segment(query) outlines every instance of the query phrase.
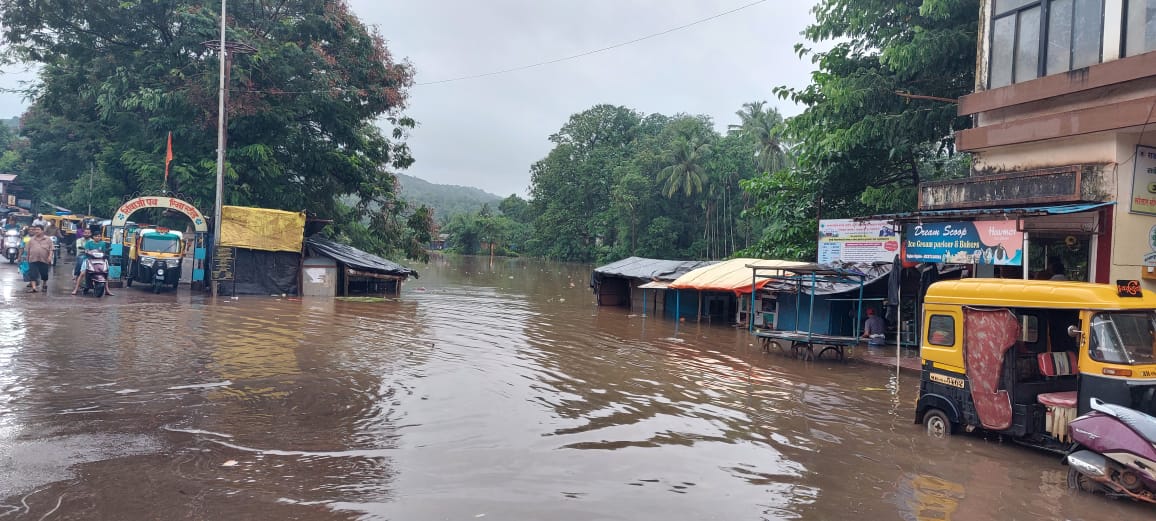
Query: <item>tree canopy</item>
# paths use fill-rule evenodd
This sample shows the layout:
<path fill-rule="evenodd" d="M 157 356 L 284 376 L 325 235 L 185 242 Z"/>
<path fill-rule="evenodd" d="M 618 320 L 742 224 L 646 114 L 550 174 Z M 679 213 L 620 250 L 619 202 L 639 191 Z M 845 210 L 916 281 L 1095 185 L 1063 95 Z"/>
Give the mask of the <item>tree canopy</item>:
<path fill-rule="evenodd" d="M 829 50 L 815 51 L 803 44 L 795 46 L 800 57 L 809 58 L 817 67 L 808 86 L 798 89 L 778 87 L 777 95 L 806 107 L 802 113 L 787 120 L 781 132 L 793 145 L 794 167 L 782 174 L 769 174 L 744 185 L 759 198 L 753 213 L 771 219 L 772 224 L 750 254 L 788 258 L 813 256 L 815 235 L 797 220 L 804 216 L 847 217 L 915 209 L 919 182 L 967 174 L 967 159 L 955 156 L 953 132 L 969 125 L 950 101 L 970 92 L 974 85 L 978 7 L 970 0 L 823 0 L 814 8 L 815 20 L 803 33 L 810 44 L 830 45 Z"/>
<path fill-rule="evenodd" d="M 533 216 L 532 238 L 526 244 L 525 253 L 566 260 L 593 261 L 636 255 L 667 258 L 722 258 L 751 243 L 753 223 L 762 222 L 756 215 L 746 222 L 740 217 L 748 202 L 738 184 L 758 173 L 759 163 L 780 164 L 786 161 L 782 146 L 768 147 L 755 131 L 736 131 L 720 134 L 708 116 L 643 114 L 622 106 L 600 105 L 574 115 L 551 139 L 556 145 L 546 157 L 532 166 L 530 212 Z M 758 102 L 747 107 L 759 121 L 782 121 L 777 112 Z"/>
<path fill-rule="evenodd" d="M 25 186 L 36 187 L 41 197 L 80 207 L 91 201 L 94 210 L 106 215 L 127 195 L 162 189 L 166 135 L 172 131 L 174 152 L 169 187 L 208 212 L 214 200 L 218 79 L 217 41 L 220 17 L 215 4 L 186 0 L 79 2 L 67 0 L 0 0 L 5 59 L 41 64 L 39 82 L 30 93 L 34 102 L 23 118 L 23 132 L 30 140 Z M 250 52 L 233 53 L 228 96 L 228 131 L 225 203 L 305 211 L 332 218 L 351 210 L 357 218 L 369 217 L 370 207 L 395 217 L 406 207 L 399 199 L 392 170 L 405 168 L 414 161 L 402 139 L 414 122 L 403 114 L 413 68 L 392 58 L 381 36 L 351 13 L 344 0 L 288 0 L 276 2 L 245 2 L 231 6 L 227 17 L 228 39 L 249 47 Z M 356 207 L 341 208 L 341 196 L 355 196 Z M 393 127 L 387 136 L 377 122 L 386 122 Z M 94 188 L 89 190 L 89 174 L 95 172 Z"/>

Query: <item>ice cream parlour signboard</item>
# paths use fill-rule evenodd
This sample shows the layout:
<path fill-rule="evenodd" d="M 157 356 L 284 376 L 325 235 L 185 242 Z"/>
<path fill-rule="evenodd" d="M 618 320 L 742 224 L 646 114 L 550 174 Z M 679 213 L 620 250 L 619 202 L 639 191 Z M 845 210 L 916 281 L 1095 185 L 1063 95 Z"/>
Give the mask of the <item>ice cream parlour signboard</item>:
<path fill-rule="evenodd" d="M 1022 265 L 1024 236 L 1018 229 L 1017 220 L 998 220 L 994 221 L 951 222 L 908 224 L 904 229 L 905 260 L 912 262 L 924 262 L 958 264 Z"/>

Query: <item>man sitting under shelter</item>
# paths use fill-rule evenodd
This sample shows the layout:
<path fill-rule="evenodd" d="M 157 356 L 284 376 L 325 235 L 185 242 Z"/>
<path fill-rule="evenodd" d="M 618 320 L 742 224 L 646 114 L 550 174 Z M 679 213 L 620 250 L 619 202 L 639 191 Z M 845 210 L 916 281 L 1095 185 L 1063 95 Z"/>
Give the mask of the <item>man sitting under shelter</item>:
<path fill-rule="evenodd" d="M 865 322 L 863 331 L 862 338 L 867 339 L 869 346 L 881 346 L 885 345 L 886 323 L 882 317 L 878 316 L 873 308 L 866 308 L 867 318 Z"/>

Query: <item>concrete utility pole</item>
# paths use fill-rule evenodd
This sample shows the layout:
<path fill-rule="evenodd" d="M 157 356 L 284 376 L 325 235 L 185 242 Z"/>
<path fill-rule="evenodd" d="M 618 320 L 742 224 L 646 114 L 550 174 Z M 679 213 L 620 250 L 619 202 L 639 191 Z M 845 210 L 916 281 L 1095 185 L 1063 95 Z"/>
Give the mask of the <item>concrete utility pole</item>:
<path fill-rule="evenodd" d="M 253 53 L 257 50 L 251 46 L 242 43 L 226 41 L 226 17 L 227 0 L 221 0 L 220 27 L 220 40 L 203 42 L 202 45 L 218 49 L 219 59 L 218 139 L 218 145 L 216 167 L 216 183 L 213 222 L 213 238 L 212 245 L 214 253 L 213 257 L 215 262 L 216 258 L 215 253 L 220 243 L 221 237 L 222 210 L 223 200 L 223 179 L 225 166 L 227 135 L 227 118 L 226 107 L 228 95 L 228 86 L 232 63 L 232 55 L 236 53 Z M 216 297 L 218 292 L 217 284 L 213 283 L 211 275 L 211 265 L 208 271 L 210 275 L 211 296 Z"/>
<path fill-rule="evenodd" d="M 226 43 L 226 0 L 221 0 L 219 56 L 219 92 L 218 115 L 218 149 L 216 169 L 216 182 L 213 223 L 214 228 L 213 239 L 214 260 L 216 260 L 215 252 L 220 242 L 223 193 L 223 181 L 225 154 L 226 128 L 226 101 L 227 91 L 226 74 L 227 68 L 226 61 L 228 53 Z M 210 275 L 211 296 L 216 297 L 218 293 L 217 285 L 211 280 L 213 276 Z M 213 273 L 210 268 L 209 273 Z"/>

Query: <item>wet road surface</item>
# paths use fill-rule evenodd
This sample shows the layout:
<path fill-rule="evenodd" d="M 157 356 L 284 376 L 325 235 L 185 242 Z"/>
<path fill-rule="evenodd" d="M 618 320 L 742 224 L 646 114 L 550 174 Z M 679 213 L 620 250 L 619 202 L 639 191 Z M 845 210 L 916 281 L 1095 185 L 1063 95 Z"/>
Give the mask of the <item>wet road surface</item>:
<path fill-rule="evenodd" d="M 535 262 L 464 258 L 419 267 L 422 279 L 408 283 L 400 299 L 375 302 L 254 298 L 210 302 L 182 291 L 157 296 L 129 287 L 106 299 L 73 297 L 54 279 L 47 294 L 24 294 L 15 266 L 0 265 L 0 520 L 115 519 L 215 520 L 220 519 L 566 520 L 815 519 L 923 520 L 1152 519 L 1154 511 L 1141 505 L 1070 492 L 1058 457 L 974 436 L 929 440 L 912 421 L 917 378 L 875 366 L 800 361 L 761 352 L 744 330 L 632 316 L 622 309 L 594 307 L 587 286 L 589 267 Z"/>

